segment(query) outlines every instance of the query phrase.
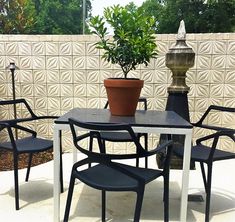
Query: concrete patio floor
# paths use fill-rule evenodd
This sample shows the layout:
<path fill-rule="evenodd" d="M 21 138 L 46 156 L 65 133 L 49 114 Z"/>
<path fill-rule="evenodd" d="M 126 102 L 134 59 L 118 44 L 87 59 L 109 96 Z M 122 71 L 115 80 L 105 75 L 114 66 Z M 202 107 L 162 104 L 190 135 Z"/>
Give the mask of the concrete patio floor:
<path fill-rule="evenodd" d="M 14 222 L 53 222 L 53 161 L 32 168 L 29 181 L 24 183 L 25 169 L 19 171 L 20 185 L 20 211 L 15 210 L 14 202 L 13 171 L 0 172 L 0 213 L 1 221 Z M 234 159 L 227 161 L 222 161 L 214 164 L 211 204 L 211 222 L 231 222 L 235 221 L 235 175 L 234 177 L 235 163 Z M 70 214 L 70 222 L 99 222 L 101 213 L 100 196 L 100 192 L 86 186 L 79 182 L 76 186 Z M 117 193 L 107 193 L 107 222 L 123 222 L 132 221 L 134 210 L 135 198 L 135 194 L 127 192 L 123 193 L 115 192 Z M 152 222 L 163 221 L 163 212 L 162 193 L 163 185 L 161 180 L 156 180 L 149 184 L 146 188 L 141 217 L 141 221 L 146 222 Z M 180 202 L 181 170 L 171 170 L 170 181 L 170 221 L 179 221 Z M 205 202 L 189 202 L 188 207 L 187 222 L 200 222 L 204 221 L 204 210 Z M 64 165 L 64 177 L 65 191 L 61 196 L 61 221 L 63 217 L 71 166 L 72 166 L 72 154 L 68 153 L 63 155 Z M 197 169 L 190 172 L 189 194 L 200 194 L 205 198 L 203 184 L 199 167 L 197 165 Z M 155 159 L 150 159 L 150 167 L 156 167 Z"/>

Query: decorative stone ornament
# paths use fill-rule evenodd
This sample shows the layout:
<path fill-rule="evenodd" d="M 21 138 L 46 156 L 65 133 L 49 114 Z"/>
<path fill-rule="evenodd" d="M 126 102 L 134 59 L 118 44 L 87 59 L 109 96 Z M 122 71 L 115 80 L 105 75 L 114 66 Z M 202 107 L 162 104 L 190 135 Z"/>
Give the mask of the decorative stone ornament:
<path fill-rule="evenodd" d="M 184 21 L 182 20 L 179 27 L 175 46 L 169 49 L 169 50 L 166 55 L 166 65 L 172 72 L 172 83 L 168 88 L 168 92 L 188 92 L 190 88 L 186 85 L 185 81 L 186 77 L 186 73 L 189 68 L 193 67 L 195 58 L 195 54 L 192 49 L 192 48 L 188 47 L 186 43 L 186 33 Z"/>
<path fill-rule="evenodd" d="M 187 95 L 190 88 L 186 84 L 185 79 L 186 81 L 186 73 L 189 68 L 193 67 L 195 58 L 195 54 L 191 48 L 187 46 L 186 41 L 186 33 L 184 21 L 182 20 L 179 27 L 175 46 L 169 49 L 169 50 L 166 54 L 165 64 L 172 72 L 172 81 L 171 85 L 167 88 L 168 94 L 167 102 L 166 106 L 166 110 L 173 111 L 177 113 L 186 120 L 190 122 L 188 99 Z M 171 163 L 171 168 L 178 169 L 182 169 L 182 159 L 179 158 L 173 155 Z M 174 143 L 173 146 L 183 146 L 185 137 L 180 135 L 174 135 L 173 138 Z M 157 155 L 157 160 L 159 167 L 161 167 L 164 159 L 164 153 Z M 161 135 L 161 140 L 165 139 L 165 135 Z M 194 168 L 193 162 L 190 168 Z"/>

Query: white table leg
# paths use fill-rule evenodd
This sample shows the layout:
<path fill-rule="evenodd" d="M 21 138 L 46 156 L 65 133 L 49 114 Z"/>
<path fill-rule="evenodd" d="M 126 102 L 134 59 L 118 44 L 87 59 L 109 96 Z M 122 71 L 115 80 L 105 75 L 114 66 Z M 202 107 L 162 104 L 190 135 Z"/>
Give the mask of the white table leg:
<path fill-rule="evenodd" d="M 54 126 L 53 138 L 54 164 L 54 222 L 59 222 L 60 220 L 60 155 L 59 134 L 59 130 Z"/>
<path fill-rule="evenodd" d="M 181 196 L 181 200 L 180 217 L 180 221 L 182 222 L 186 222 L 187 216 L 187 212 L 188 194 L 189 174 L 191 154 L 191 143 L 192 135 L 192 131 L 191 129 L 190 133 L 186 134 L 185 137 L 184 149 L 183 168 L 182 183 Z"/>

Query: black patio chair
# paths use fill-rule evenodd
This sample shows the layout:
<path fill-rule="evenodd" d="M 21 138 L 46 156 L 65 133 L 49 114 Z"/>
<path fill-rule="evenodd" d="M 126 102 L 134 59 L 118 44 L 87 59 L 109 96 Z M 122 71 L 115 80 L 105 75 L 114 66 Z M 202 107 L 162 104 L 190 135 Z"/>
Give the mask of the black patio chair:
<path fill-rule="evenodd" d="M 6 141 L 0 141 L 0 149 L 9 151 L 13 153 L 14 170 L 14 174 L 15 200 L 15 206 L 16 210 L 19 210 L 19 194 L 18 171 L 18 163 L 19 155 L 25 153 L 29 154 L 27 170 L 25 180 L 27 182 L 29 178 L 31 164 L 32 162 L 33 154 L 49 150 L 53 148 L 53 141 L 51 140 L 37 137 L 37 133 L 29 127 L 23 126 L 29 122 L 35 121 L 43 119 L 54 119 L 58 117 L 54 116 L 38 116 L 34 113 L 29 105 L 25 99 L 18 99 L 14 100 L 10 100 L 0 101 L 0 110 L 2 111 L 8 107 L 9 111 L 12 110 L 12 106 L 22 106 L 23 109 L 16 114 L 22 114 L 23 112 L 23 117 L 18 115 L 16 119 L 12 117 L 13 118 L 2 119 L 0 122 L 0 132 L 6 133 L 7 137 Z M 62 163 L 62 147 L 60 144 L 60 172 L 61 192 L 63 192 L 63 186 Z"/>
<path fill-rule="evenodd" d="M 205 124 L 205 120 L 208 116 L 211 111 L 229 112 L 233 113 L 235 112 L 235 108 L 233 108 L 211 105 L 206 111 L 199 121 L 193 125 L 196 127 L 217 131 L 209 135 L 207 135 L 196 140 L 196 145 L 192 147 L 191 158 L 192 162 L 193 161 L 199 162 L 202 174 L 206 195 L 205 219 L 206 222 L 209 222 L 210 204 L 211 190 L 213 162 L 235 158 L 235 153 L 230 152 L 222 150 L 218 142 L 220 138 L 226 137 L 224 138 L 230 139 L 235 143 L 235 138 L 234 136 L 235 130 L 223 127 Z M 183 157 L 183 148 L 179 147 L 174 148 L 174 152 L 178 157 Z M 207 177 L 206 175 L 204 165 L 205 163 L 207 166 Z M 211 139 L 212 141 L 211 145 L 206 145 L 205 142 L 209 142 Z"/>
<path fill-rule="evenodd" d="M 118 142 L 131 142 L 132 140 L 132 139 L 128 133 L 124 132 L 101 132 L 100 136 L 103 141 L 104 147 L 105 145 L 105 141 Z M 136 135 L 139 141 L 142 136 L 144 139 L 144 147 L 147 151 L 148 145 L 148 134 L 146 133 L 136 133 Z M 138 103 L 143 104 L 144 111 L 145 110 L 147 110 L 147 99 L 143 97 L 140 97 L 138 101 Z M 149 158 L 145 157 L 145 166 L 147 169 L 148 165 L 148 159 Z M 137 158 L 136 161 L 136 166 L 139 166 L 139 158 Z M 109 104 L 108 101 L 107 101 L 104 108 L 107 109 Z M 90 149 L 92 149 L 92 138 L 91 141 Z"/>
<path fill-rule="evenodd" d="M 72 169 L 70 182 L 67 200 L 64 218 L 64 222 L 68 221 L 75 180 L 76 178 L 88 185 L 96 189 L 101 190 L 102 198 L 102 222 L 106 221 L 105 220 L 106 191 L 132 191 L 137 193 L 137 197 L 135 209 L 134 222 L 138 222 L 140 218 L 143 197 L 146 184 L 161 176 L 164 178 L 164 193 L 163 197 L 164 203 L 164 220 L 165 222 L 169 220 L 168 212 L 169 192 L 169 166 L 172 147 L 171 148 L 172 141 L 170 140 L 150 151 L 146 151 L 139 142 L 138 138 L 130 126 L 126 124 L 95 124 L 80 122 L 73 119 L 69 119 L 69 123 L 71 128 L 74 144 L 79 151 L 87 155 L 87 158 L 77 162 L 73 165 Z M 101 131 L 112 131 L 116 132 L 119 131 L 128 133 L 136 147 L 136 153 L 128 154 L 110 154 L 106 153 L 103 141 L 101 137 Z M 167 147 L 167 156 L 163 170 L 158 170 L 145 168 L 141 168 L 117 162 L 114 160 L 126 159 L 130 159 L 150 156 L 154 154 Z M 82 147 L 79 142 L 90 137 L 96 138 L 98 142 L 99 150 L 98 152 L 91 151 L 88 149 Z M 90 133 L 78 136 L 75 130 L 76 125 L 77 126 L 86 130 Z M 79 168 L 90 163 L 94 163 L 90 168 L 80 169 Z"/>

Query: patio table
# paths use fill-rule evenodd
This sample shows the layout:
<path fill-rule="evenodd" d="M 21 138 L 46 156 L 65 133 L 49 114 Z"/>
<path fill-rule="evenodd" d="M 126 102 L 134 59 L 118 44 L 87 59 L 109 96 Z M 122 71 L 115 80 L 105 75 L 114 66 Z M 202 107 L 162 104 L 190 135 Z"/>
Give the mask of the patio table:
<path fill-rule="evenodd" d="M 59 168 L 60 164 L 60 157 L 59 159 L 60 152 L 59 145 L 60 131 L 69 129 L 68 119 L 73 118 L 80 121 L 96 123 L 127 123 L 131 125 L 133 129 L 136 133 L 150 133 L 182 135 L 185 135 L 184 150 L 183 166 L 182 179 L 181 196 L 180 217 L 180 222 L 186 222 L 187 210 L 188 183 L 189 179 L 189 172 L 191 149 L 192 129 L 192 125 L 185 120 L 176 113 L 172 111 L 138 110 L 134 116 L 112 116 L 109 110 L 105 109 L 74 108 L 57 119 L 55 120 L 54 129 L 54 197 L 54 222 L 60 222 L 60 179 L 59 181 L 60 172 Z M 76 151 L 74 148 L 74 161 L 76 161 Z"/>

